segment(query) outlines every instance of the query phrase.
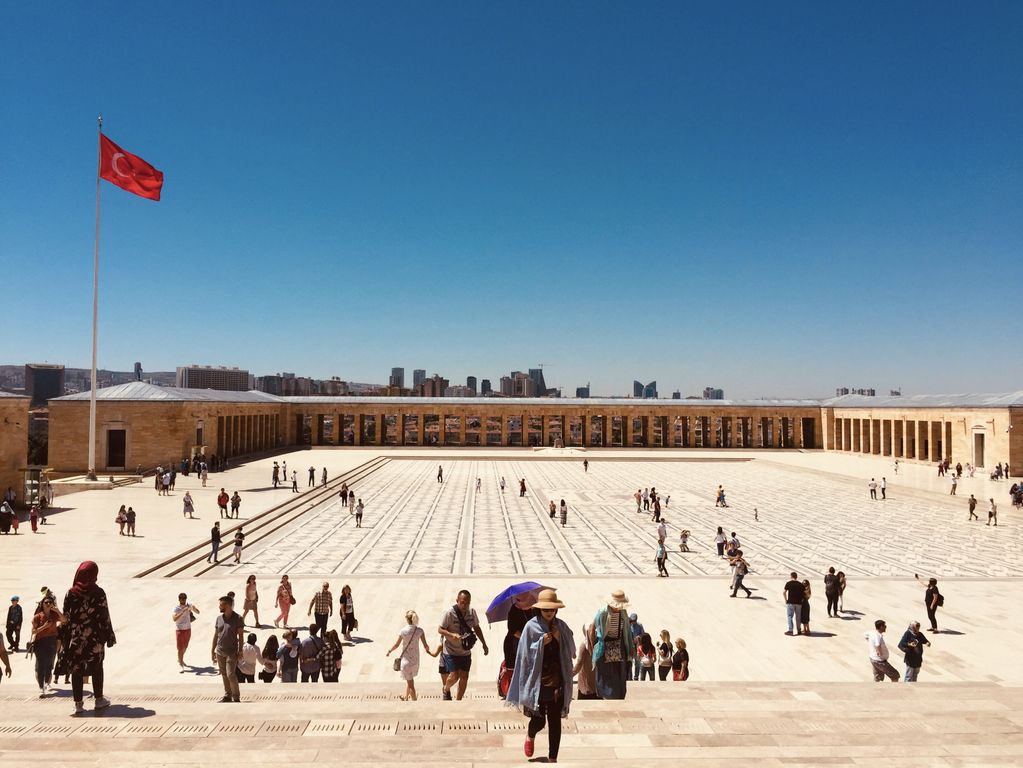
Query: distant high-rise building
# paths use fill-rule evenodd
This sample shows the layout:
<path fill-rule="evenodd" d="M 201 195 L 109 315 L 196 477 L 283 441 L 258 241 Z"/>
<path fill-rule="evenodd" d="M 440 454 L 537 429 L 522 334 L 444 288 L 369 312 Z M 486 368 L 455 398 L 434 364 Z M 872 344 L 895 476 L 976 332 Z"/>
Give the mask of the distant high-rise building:
<path fill-rule="evenodd" d="M 64 396 L 65 378 L 65 365 L 37 364 L 26 364 L 24 370 L 24 383 L 25 393 L 31 400 L 31 406 L 45 406 L 50 399 Z"/>
<path fill-rule="evenodd" d="M 267 375 L 256 377 L 256 389 L 265 393 L 279 396 L 283 394 L 283 377 L 279 374 L 274 375 Z"/>
<path fill-rule="evenodd" d="M 403 388 L 404 386 L 404 367 L 393 367 L 391 370 L 391 374 L 389 378 L 389 386 Z"/>
<path fill-rule="evenodd" d="M 503 376 L 500 380 L 500 395 L 508 397 L 513 396 L 514 388 L 513 378 L 510 376 Z"/>
<path fill-rule="evenodd" d="M 705 387 L 703 391 L 703 398 L 709 400 L 719 400 L 724 399 L 724 394 L 723 389 L 710 387 Z"/>
<path fill-rule="evenodd" d="M 480 394 L 483 396 L 489 396 L 492 392 L 492 385 L 490 379 L 482 379 L 480 386 Z"/>
<path fill-rule="evenodd" d="M 477 378 L 474 376 L 468 376 L 466 380 L 466 388 L 471 391 L 471 396 L 477 396 Z"/>
<path fill-rule="evenodd" d="M 547 385 L 546 385 L 542 368 L 529 369 L 528 377 L 533 381 L 535 393 L 535 396 L 546 396 L 548 392 Z"/>
<path fill-rule="evenodd" d="M 176 386 L 180 388 L 207 389 L 230 391 L 247 391 L 249 382 L 249 372 L 235 367 L 231 368 L 220 366 L 216 367 L 191 365 L 177 367 Z"/>
<path fill-rule="evenodd" d="M 651 399 L 655 399 L 658 397 L 656 380 L 644 385 L 639 380 L 634 380 L 633 385 L 633 398 Z"/>
<path fill-rule="evenodd" d="M 142 381 L 142 376 L 143 370 L 141 362 L 135 362 L 134 367 L 135 381 Z"/>
<path fill-rule="evenodd" d="M 412 384 L 413 388 L 417 388 L 425 382 L 426 378 L 426 369 L 413 369 L 413 380 Z"/>
<path fill-rule="evenodd" d="M 840 387 L 835 389 L 835 396 L 838 397 L 845 396 L 850 394 L 850 389 L 847 387 Z"/>
<path fill-rule="evenodd" d="M 680 400 L 681 398 L 681 394 L 680 390 L 676 390 L 672 392 L 672 394 L 671 399 L 676 400 Z"/>
<path fill-rule="evenodd" d="M 897 389 L 893 389 L 889 391 L 889 395 L 895 397 L 901 397 L 901 389 L 895 390 Z"/>
<path fill-rule="evenodd" d="M 874 397 L 876 394 L 874 388 L 857 388 L 852 390 L 852 394 L 864 396 Z"/>
<path fill-rule="evenodd" d="M 590 397 L 590 385 L 589 383 L 586 385 L 581 387 L 577 387 L 575 395 L 577 399 L 578 398 L 585 399 Z"/>
<path fill-rule="evenodd" d="M 446 391 L 450 385 L 449 380 L 436 374 L 431 377 L 426 379 L 417 390 L 418 395 L 424 397 L 444 397 Z"/>

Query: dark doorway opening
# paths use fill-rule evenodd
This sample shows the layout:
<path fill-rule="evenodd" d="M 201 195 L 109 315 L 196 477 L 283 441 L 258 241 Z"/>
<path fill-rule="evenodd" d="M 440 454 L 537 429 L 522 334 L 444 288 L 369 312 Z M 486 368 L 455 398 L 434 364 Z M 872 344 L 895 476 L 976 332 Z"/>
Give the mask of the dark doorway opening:
<path fill-rule="evenodd" d="M 125 467 L 126 459 L 126 431 L 122 429 L 107 430 L 107 460 L 106 464 L 107 468 L 122 469 Z"/>

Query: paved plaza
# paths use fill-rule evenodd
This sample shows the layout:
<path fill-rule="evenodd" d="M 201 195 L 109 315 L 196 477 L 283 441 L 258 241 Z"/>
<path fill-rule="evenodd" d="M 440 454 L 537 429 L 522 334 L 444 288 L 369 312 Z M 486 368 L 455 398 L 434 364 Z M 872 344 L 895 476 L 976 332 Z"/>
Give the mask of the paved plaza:
<path fill-rule="evenodd" d="M 14 676 L 0 685 L 0 702 L 21 712 L 10 732 L 0 732 L 0 755 L 10 758 L 52 725 L 63 742 L 46 749 L 100 749 L 104 739 L 142 738 L 147 722 L 161 739 L 190 735 L 203 741 L 195 763 L 212 762 L 214 739 L 243 738 L 297 763 L 323 761 L 330 748 L 312 739 L 335 727 L 348 739 L 367 738 L 383 727 L 390 761 L 401 762 L 416 753 L 415 744 L 435 744 L 441 757 L 466 718 L 489 761 L 516 761 L 514 719 L 492 698 L 504 625 L 484 626 L 492 653 L 475 652 L 469 699 L 450 712 L 440 709 L 435 672 L 425 663 L 420 678 L 422 715 L 411 715 L 392 699 L 401 689 L 385 655 L 410 607 L 418 611 L 429 634 L 459 588 L 471 589 L 478 612 L 508 583 L 532 578 L 558 588 L 565 620 L 578 632 L 613 589 L 623 588 L 648 631 L 686 637 L 692 661 L 691 693 L 657 693 L 666 683 L 647 683 L 623 704 L 573 708 L 573 719 L 593 716 L 592 731 L 566 732 L 565 750 L 593 759 L 595 745 L 643 749 L 648 759 L 705 756 L 708 765 L 740 755 L 726 748 L 736 742 L 764 748 L 741 755 L 776 760 L 843 756 L 854 763 L 906 738 L 913 725 L 900 708 L 922 711 L 950 729 L 923 759 L 911 762 L 912 750 L 895 751 L 907 765 L 975 764 L 1014 752 L 1021 725 L 1023 673 L 1017 661 L 1023 629 L 1011 606 L 1021 573 L 1019 512 L 1006 502 L 1007 486 L 984 479 L 963 480 L 955 498 L 929 465 L 905 465 L 888 476 L 888 500 L 870 501 L 866 482 L 894 468 L 881 459 L 794 452 L 661 452 L 475 451 L 317 449 L 257 459 L 210 477 L 205 489 L 195 477 L 180 477 L 171 497 L 159 497 L 149 483 L 61 496 L 40 534 L 1 537 L 0 595 L 20 594 L 28 607 L 44 583 L 63 596 L 79 560 L 95 559 L 120 641 L 107 655 L 107 690 L 124 712 L 89 731 L 64 728 L 66 698 L 36 703 L 29 659 L 14 657 Z M 290 623 L 301 625 L 314 590 L 327 578 L 336 597 L 344 583 L 351 584 L 361 628 L 347 645 L 339 689 L 243 686 L 243 698 L 265 702 L 232 722 L 215 710 L 221 684 L 209 660 L 209 636 L 218 594 L 242 591 L 246 575 L 257 574 L 261 596 L 259 644 L 274 630 L 273 593 L 280 574 L 289 573 L 298 599 Z M 874 690 L 863 635 L 876 618 L 886 618 L 893 647 L 908 620 L 926 620 L 915 574 L 938 576 L 947 599 L 912 702 L 885 698 L 876 715 L 901 724 L 878 729 L 865 698 Z M 243 497 L 240 523 L 253 531 L 241 565 L 204 563 L 220 486 Z M 350 476 L 367 509 L 362 529 L 337 501 L 336 489 L 269 488 L 272 460 L 285 460 L 305 478 L 309 466 L 327 468 L 332 484 Z M 671 499 L 665 511 L 672 546 L 681 527 L 692 530 L 689 555 L 672 548 L 669 579 L 657 579 L 653 560 L 656 532 L 649 513 L 636 514 L 632 493 L 652 485 Z M 786 637 L 781 586 L 793 568 L 814 583 L 812 637 Z M 746 579 L 754 598 L 728 599 L 728 569 L 711 542 L 717 526 L 736 531 L 755 571 Z M 182 589 L 202 609 L 186 659 L 192 666 L 183 674 L 176 669 L 170 609 Z M 746 701 L 758 700 L 767 684 L 778 701 L 726 725 L 727 715 L 703 711 L 720 690 Z M 827 619 L 820 576 L 830 564 L 850 577 L 842 619 Z M 1000 502 L 999 527 L 965 521 L 968 494 Z M 139 511 L 138 538 L 120 537 L 112 518 L 122 503 Z M 848 734 L 820 709 L 833 699 L 864 719 Z M 794 716 L 807 722 L 801 749 L 781 738 Z M 296 733 L 271 734 L 279 703 L 294 700 L 285 718 Z M 567 527 L 549 518 L 546 504 L 564 498 L 570 507 Z M 181 516 L 184 490 L 196 497 L 197 521 Z M 725 487 L 729 508 L 714 507 L 717 484 Z M 90 761 L 95 755 L 59 752 L 68 763 Z M 957 691 L 974 698 L 964 711 Z M 132 747 L 147 755 L 151 741 Z M 372 759 L 361 746 L 351 756 Z"/>

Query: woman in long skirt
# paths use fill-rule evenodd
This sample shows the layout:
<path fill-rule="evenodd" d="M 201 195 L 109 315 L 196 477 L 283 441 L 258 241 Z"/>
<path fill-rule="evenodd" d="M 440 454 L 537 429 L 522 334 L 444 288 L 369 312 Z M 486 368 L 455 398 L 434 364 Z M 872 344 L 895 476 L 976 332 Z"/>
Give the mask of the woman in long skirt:
<path fill-rule="evenodd" d="M 574 637 L 568 625 L 557 617 L 557 610 L 565 607 L 554 590 L 546 589 L 540 592 L 535 607 L 541 614 L 531 619 L 524 628 L 519 642 L 514 670 L 506 701 L 508 705 L 516 707 L 529 718 L 524 748 L 525 757 L 533 757 L 536 736 L 544 727 L 548 728 L 549 749 L 547 762 L 557 762 L 561 735 L 561 719 L 568 716 L 572 695 L 572 659 L 575 654 Z"/>
<path fill-rule="evenodd" d="M 629 603 L 623 590 L 615 590 L 611 595 L 606 606 L 602 607 L 595 615 L 591 638 L 593 645 L 593 662 L 596 692 L 603 699 L 624 699 L 626 695 L 627 667 L 634 655 L 634 641 L 625 609 Z"/>
<path fill-rule="evenodd" d="M 63 610 L 67 642 L 62 646 L 58 667 L 62 667 L 71 673 L 74 704 L 73 715 L 81 715 L 83 711 L 83 687 L 85 677 L 91 677 L 95 710 L 101 710 L 111 705 L 110 701 L 103 695 L 104 677 L 103 663 L 106 647 L 112 647 L 116 642 L 104 590 L 97 585 L 98 567 L 93 561 L 84 561 L 78 568 L 71 588 L 65 596 Z"/>

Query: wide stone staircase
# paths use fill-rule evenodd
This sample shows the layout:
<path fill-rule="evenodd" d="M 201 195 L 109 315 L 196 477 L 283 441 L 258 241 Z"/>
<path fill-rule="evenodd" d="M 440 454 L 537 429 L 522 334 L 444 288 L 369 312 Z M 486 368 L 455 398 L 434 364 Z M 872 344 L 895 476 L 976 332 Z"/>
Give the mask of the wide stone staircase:
<path fill-rule="evenodd" d="M 474 683 L 463 702 L 442 702 L 436 677 L 419 678 L 420 701 L 400 702 L 403 684 L 242 684 L 242 703 L 220 703 L 220 681 L 163 687 L 130 687 L 111 680 L 107 693 L 114 705 L 99 714 L 87 699 L 85 716 L 73 719 L 69 691 L 40 700 L 27 686 L 0 686 L 0 757 L 5 765 L 133 766 L 188 765 L 288 766 L 482 764 L 515 765 L 527 762 L 522 749 L 526 718 L 503 705 L 494 691 Z M 625 701 L 574 701 L 564 729 L 559 762 L 623 766 L 666 761 L 694 766 L 867 765 L 876 766 L 982 766 L 1023 765 L 1023 688 L 986 683 L 941 684 L 801 683 L 632 683 Z M 535 761 L 546 761 L 547 739 L 543 732 L 537 739 Z"/>

